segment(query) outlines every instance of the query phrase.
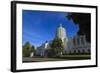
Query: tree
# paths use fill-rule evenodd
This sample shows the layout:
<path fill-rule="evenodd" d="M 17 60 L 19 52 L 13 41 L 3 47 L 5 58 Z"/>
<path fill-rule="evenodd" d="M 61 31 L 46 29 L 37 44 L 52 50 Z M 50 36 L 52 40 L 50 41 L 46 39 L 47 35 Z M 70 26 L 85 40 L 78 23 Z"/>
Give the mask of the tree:
<path fill-rule="evenodd" d="M 25 57 L 29 57 L 30 56 L 31 46 L 29 42 L 26 42 L 23 47 L 23 56 Z"/>
<path fill-rule="evenodd" d="M 86 38 L 88 42 L 91 42 L 91 32 L 90 34 L 91 30 L 91 14 L 87 13 L 69 13 L 66 17 L 69 19 L 73 19 L 73 20 L 75 24 L 79 24 L 79 27 L 80 29 L 78 33 L 80 35 L 86 35 Z"/>
<path fill-rule="evenodd" d="M 31 48 L 31 52 L 35 52 L 35 48 L 32 44 Z"/>
<path fill-rule="evenodd" d="M 50 45 L 51 49 L 50 50 L 52 54 L 53 55 L 57 56 L 61 55 L 61 54 L 63 50 L 63 43 L 61 39 L 57 38 L 55 38 Z"/>

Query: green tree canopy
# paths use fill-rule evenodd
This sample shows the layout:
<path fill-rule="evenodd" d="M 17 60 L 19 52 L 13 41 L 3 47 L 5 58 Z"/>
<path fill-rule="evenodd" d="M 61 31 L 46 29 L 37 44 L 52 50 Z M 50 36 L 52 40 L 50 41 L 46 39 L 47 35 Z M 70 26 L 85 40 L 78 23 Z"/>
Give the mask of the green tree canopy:
<path fill-rule="evenodd" d="M 35 48 L 32 44 L 31 48 L 31 52 L 35 52 Z"/>
<path fill-rule="evenodd" d="M 62 40 L 58 38 L 55 38 L 52 42 L 50 46 L 51 46 L 51 50 L 52 54 L 56 56 L 61 55 L 61 51 L 62 52 L 64 47 L 63 44 Z"/>
<path fill-rule="evenodd" d="M 23 47 L 24 49 L 25 47 L 28 51 L 31 47 L 31 44 L 28 42 L 26 42 Z"/>
<path fill-rule="evenodd" d="M 26 42 L 23 46 L 23 56 L 25 57 L 29 57 L 30 55 L 31 48 L 31 44 L 28 42 Z"/>
<path fill-rule="evenodd" d="M 35 52 L 35 48 L 34 45 L 31 45 L 30 42 L 26 42 L 23 46 L 23 57 L 29 57 L 31 52 Z"/>

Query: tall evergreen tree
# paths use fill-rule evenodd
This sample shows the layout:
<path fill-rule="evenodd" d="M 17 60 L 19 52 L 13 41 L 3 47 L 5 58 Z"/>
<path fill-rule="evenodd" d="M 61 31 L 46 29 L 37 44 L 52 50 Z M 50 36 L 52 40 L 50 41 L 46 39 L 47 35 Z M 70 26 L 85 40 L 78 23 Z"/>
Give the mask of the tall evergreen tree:
<path fill-rule="evenodd" d="M 23 56 L 25 57 L 29 57 L 30 56 L 31 46 L 29 42 L 26 42 L 23 47 Z"/>
<path fill-rule="evenodd" d="M 51 46 L 51 49 L 52 55 L 57 56 L 61 55 L 61 54 L 63 50 L 63 43 L 61 39 L 57 38 L 53 40 L 50 46 Z"/>

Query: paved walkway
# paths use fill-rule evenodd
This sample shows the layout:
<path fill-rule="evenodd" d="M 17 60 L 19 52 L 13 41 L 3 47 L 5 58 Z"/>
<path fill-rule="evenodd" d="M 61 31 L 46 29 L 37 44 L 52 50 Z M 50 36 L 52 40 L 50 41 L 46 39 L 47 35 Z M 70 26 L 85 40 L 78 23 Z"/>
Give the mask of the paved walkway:
<path fill-rule="evenodd" d="M 64 61 L 66 59 L 62 59 L 50 58 L 34 58 L 24 57 L 23 60 L 23 62 L 38 62 L 42 61 L 40 62 L 45 61 Z"/>
<path fill-rule="evenodd" d="M 71 60 L 77 60 L 90 59 L 90 55 L 67 55 L 69 56 L 64 56 L 61 58 L 45 58 L 33 57 L 34 58 L 27 57 L 23 57 L 23 62 L 37 62 L 50 61 L 58 61 Z"/>

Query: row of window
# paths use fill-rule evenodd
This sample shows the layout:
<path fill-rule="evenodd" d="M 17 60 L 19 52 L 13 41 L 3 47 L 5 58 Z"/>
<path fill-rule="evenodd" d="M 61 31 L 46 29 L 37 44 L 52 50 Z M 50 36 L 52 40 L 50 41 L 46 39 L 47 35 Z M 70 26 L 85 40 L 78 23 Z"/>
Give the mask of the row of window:
<path fill-rule="evenodd" d="M 90 49 L 85 50 L 83 49 L 81 50 L 77 50 L 69 51 L 69 53 L 90 53 Z"/>

